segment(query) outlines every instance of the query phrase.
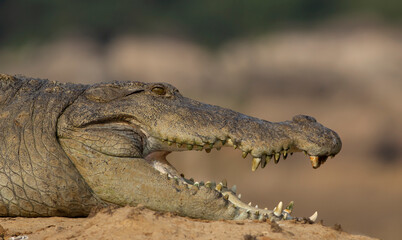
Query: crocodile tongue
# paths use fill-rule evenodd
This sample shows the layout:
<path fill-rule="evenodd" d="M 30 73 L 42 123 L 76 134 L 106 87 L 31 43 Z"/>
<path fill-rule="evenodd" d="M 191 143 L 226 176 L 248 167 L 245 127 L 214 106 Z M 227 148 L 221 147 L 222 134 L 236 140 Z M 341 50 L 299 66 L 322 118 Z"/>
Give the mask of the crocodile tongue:
<path fill-rule="evenodd" d="M 180 177 L 180 176 L 176 169 L 167 161 L 166 156 L 172 152 L 169 151 L 155 151 L 157 152 L 152 152 L 147 155 L 144 159 L 157 170 L 162 173 L 164 174 L 168 174 L 169 177 Z"/>

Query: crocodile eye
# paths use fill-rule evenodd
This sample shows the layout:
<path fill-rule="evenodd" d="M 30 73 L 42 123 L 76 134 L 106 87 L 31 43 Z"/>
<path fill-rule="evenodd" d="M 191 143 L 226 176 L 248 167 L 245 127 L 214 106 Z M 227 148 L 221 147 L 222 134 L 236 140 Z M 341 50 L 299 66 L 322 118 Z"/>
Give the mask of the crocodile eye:
<path fill-rule="evenodd" d="M 166 92 L 165 88 L 158 86 L 154 87 L 153 87 L 151 91 L 156 94 L 159 95 L 165 95 L 166 93 Z"/>

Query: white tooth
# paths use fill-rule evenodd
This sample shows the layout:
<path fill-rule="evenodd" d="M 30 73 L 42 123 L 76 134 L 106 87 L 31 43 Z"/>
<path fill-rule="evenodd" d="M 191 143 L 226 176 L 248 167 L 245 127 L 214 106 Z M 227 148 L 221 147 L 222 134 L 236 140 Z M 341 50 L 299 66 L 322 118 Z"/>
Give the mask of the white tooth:
<path fill-rule="evenodd" d="M 318 212 L 316 211 L 313 215 L 308 218 L 312 221 L 315 222 L 318 216 Z"/>
<path fill-rule="evenodd" d="M 279 217 L 280 215 L 281 217 L 283 206 L 282 200 L 277 206 L 276 208 L 275 206 L 274 213 L 275 215 Z"/>
<path fill-rule="evenodd" d="M 264 208 L 264 210 L 268 210 L 268 208 Z"/>
<path fill-rule="evenodd" d="M 317 156 L 310 156 L 310 160 L 313 167 L 313 168 L 317 168 L 319 165 L 319 157 Z"/>
<path fill-rule="evenodd" d="M 223 186 L 223 187 L 227 187 L 227 180 L 225 179 L 223 179 L 221 183 Z"/>
<path fill-rule="evenodd" d="M 247 204 L 250 206 L 253 204 L 250 202 Z"/>
<path fill-rule="evenodd" d="M 241 194 L 239 194 L 238 197 L 238 199 L 241 199 Z"/>
<path fill-rule="evenodd" d="M 252 161 L 252 171 L 255 171 L 258 167 L 261 161 L 261 158 L 255 157 L 254 157 Z"/>
<path fill-rule="evenodd" d="M 256 205 L 255 208 L 258 208 L 258 205 Z"/>
<path fill-rule="evenodd" d="M 237 188 L 236 184 L 235 186 L 234 184 L 231 189 L 231 191 L 235 194 L 236 194 Z"/>
<path fill-rule="evenodd" d="M 232 140 L 233 139 L 228 138 L 227 143 L 229 146 L 233 146 L 234 144 Z"/>

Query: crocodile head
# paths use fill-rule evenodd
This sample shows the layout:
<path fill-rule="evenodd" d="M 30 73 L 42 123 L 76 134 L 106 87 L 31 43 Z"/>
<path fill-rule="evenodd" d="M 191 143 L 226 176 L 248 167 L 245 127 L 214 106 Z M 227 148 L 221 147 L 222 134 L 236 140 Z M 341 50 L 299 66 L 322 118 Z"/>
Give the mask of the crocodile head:
<path fill-rule="evenodd" d="M 173 151 L 204 150 L 208 152 L 228 146 L 240 150 L 243 157 L 251 154 L 251 170 L 255 171 L 259 166 L 263 169 L 272 158 L 275 163 L 295 152 L 305 152 L 309 157 L 313 167 L 318 168 L 329 156 L 334 157 L 341 149 L 341 140 L 336 133 L 320 124 L 312 117 L 301 115 L 295 116 L 292 120 L 274 123 L 245 115 L 231 110 L 198 102 L 182 96 L 175 87 L 164 83 L 117 82 L 106 84 L 100 84 L 88 87 L 78 99 L 64 110 L 58 121 L 58 138 L 63 148 L 93 191 L 103 201 L 120 205 L 141 203 L 153 209 L 165 211 L 172 211 L 186 216 L 209 219 L 242 219 L 246 218 L 257 219 L 270 218 L 289 219 L 290 204 L 287 209 L 282 209 L 282 202 L 272 211 L 249 206 L 241 201 L 234 188 L 230 189 L 224 183 L 198 182 L 185 178 L 166 160 L 166 156 Z"/>

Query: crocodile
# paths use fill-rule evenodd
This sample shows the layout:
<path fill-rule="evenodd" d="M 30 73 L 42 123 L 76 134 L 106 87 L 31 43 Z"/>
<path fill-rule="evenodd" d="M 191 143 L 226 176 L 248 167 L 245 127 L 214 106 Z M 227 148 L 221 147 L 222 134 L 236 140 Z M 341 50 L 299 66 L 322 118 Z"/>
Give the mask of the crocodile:
<path fill-rule="evenodd" d="M 251 156 L 251 169 L 264 168 L 272 158 L 275 163 L 295 152 L 305 152 L 309 157 L 313 168 L 317 168 L 329 158 L 335 156 L 341 149 L 341 141 L 337 133 L 323 126 L 310 116 L 298 115 L 291 120 L 280 122 L 271 122 L 242 114 L 229 109 L 202 103 L 185 97 L 173 86 L 165 83 L 121 82 L 100 83 L 92 85 L 65 83 L 16 75 L 0 74 L 0 216 L 19 216 L 30 217 L 63 216 L 74 217 L 87 216 L 94 207 L 134 205 L 141 204 L 153 210 L 171 212 L 184 216 L 201 219 L 272 219 L 299 219 L 291 216 L 292 202 L 285 208 L 282 201 L 272 210 L 250 206 L 242 202 L 236 192 L 236 187 L 229 188 L 226 182 L 197 182 L 180 174 L 165 158 L 172 151 L 201 150 L 209 151 L 223 147 L 233 147 L 241 151 L 243 157 Z M 315 213 L 309 220 L 316 220 Z"/>

